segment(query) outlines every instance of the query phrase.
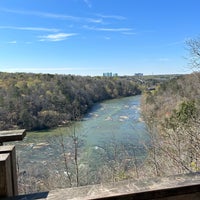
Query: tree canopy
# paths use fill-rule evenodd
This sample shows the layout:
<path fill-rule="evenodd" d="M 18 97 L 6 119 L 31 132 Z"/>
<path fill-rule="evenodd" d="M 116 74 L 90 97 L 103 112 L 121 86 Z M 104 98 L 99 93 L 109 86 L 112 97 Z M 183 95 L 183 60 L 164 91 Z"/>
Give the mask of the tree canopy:
<path fill-rule="evenodd" d="M 66 124 L 71 120 L 79 118 L 90 109 L 93 104 L 103 100 L 140 94 L 141 92 L 136 81 L 118 77 L 92 77 L 86 76 L 86 77 L 70 75 L 62 75 L 23 73 L 6 73 L 0 72 L 0 130 L 15 128 L 24 128 L 28 130 L 44 129 Z"/>

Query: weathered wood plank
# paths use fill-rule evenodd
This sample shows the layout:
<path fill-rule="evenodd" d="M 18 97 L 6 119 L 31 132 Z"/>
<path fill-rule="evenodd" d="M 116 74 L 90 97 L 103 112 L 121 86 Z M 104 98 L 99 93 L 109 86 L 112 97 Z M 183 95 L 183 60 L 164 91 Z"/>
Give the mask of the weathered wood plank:
<path fill-rule="evenodd" d="M 4 153 L 6 154 L 0 154 L 0 198 L 2 197 L 6 197 L 13 196 L 12 183 L 11 167 L 10 154 L 8 153 Z"/>
<path fill-rule="evenodd" d="M 0 131 L 0 144 L 4 143 L 2 142 L 18 141 L 23 140 L 23 139 L 26 135 L 26 131 L 25 129 L 21 129 L 19 130 L 14 130 L 4 131 Z"/>
<path fill-rule="evenodd" d="M 153 189 L 149 188 L 141 189 L 141 190 L 134 186 L 128 185 L 120 185 L 113 183 L 113 187 L 111 183 L 110 187 L 105 187 L 102 185 L 98 185 L 75 188 L 66 189 L 62 189 L 50 191 L 46 199 L 49 200 L 68 200 L 72 199 L 81 200 L 200 200 L 200 184 L 198 183 L 189 185 L 177 186 L 172 184 L 171 187 L 158 187 L 157 189 L 153 188 Z"/>
<path fill-rule="evenodd" d="M 4 198 L 7 200 L 31 200 L 35 199 L 58 200 L 68 200 L 72 199 L 77 200 L 137 200 L 194 200 L 200 200 L 200 174 L 196 173 L 194 174 L 182 175 L 169 177 L 157 178 L 152 178 L 144 180 L 130 180 L 118 182 L 97 185 L 93 185 L 73 188 L 59 189 L 47 192 L 25 195 L 9 198 Z"/>
<path fill-rule="evenodd" d="M 11 167 L 12 183 L 12 187 L 13 193 L 15 196 L 18 195 L 18 191 L 17 176 L 16 161 L 16 153 L 15 146 L 13 145 L 10 145 L 6 146 L 0 146 L 0 154 L 9 153 L 10 155 L 11 163 Z"/>

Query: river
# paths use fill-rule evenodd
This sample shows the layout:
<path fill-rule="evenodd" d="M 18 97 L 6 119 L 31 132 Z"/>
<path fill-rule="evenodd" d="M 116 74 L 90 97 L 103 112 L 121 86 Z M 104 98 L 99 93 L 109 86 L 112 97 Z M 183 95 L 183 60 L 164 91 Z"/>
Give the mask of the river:
<path fill-rule="evenodd" d="M 28 132 L 24 141 L 16 143 L 20 175 L 29 173 L 30 176 L 34 176 L 41 180 L 45 173 L 45 177 L 50 177 L 49 172 L 53 175 L 62 173 L 66 175 L 66 161 L 69 168 L 70 174 L 74 174 L 74 141 L 78 143 L 77 151 L 79 171 L 84 176 L 88 178 L 85 184 L 83 180 L 81 185 L 101 182 L 99 173 L 115 171 L 119 168 L 120 171 L 130 171 L 135 165 L 139 165 L 146 156 L 146 151 L 144 148 L 144 143 L 147 144 L 149 139 L 146 130 L 145 123 L 141 120 L 140 111 L 140 96 L 129 97 L 105 101 L 101 103 L 96 104 L 81 121 L 75 123 L 70 127 L 62 127 L 46 131 Z M 105 181 L 108 179 L 109 174 L 102 180 Z M 73 134 L 75 134 L 76 140 L 74 140 Z M 116 169 L 111 169 L 114 165 Z"/>

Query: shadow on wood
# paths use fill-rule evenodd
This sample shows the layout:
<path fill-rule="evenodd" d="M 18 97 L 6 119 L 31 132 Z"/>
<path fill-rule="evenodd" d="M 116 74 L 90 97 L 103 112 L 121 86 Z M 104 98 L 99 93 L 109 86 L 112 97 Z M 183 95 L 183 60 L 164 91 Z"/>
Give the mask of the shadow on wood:
<path fill-rule="evenodd" d="M 29 194 L 25 195 L 21 195 L 14 197 L 4 198 L 0 198 L 2 200 L 27 200 L 42 199 L 46 199 L 48 195 L 48 192 L 40 192 L 42 193 Z"/>

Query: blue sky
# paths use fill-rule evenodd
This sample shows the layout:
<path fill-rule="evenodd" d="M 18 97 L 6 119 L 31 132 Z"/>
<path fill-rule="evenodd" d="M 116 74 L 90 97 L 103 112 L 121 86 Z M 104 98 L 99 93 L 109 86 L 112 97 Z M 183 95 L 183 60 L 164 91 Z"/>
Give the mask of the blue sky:
<path fill-rule="evenodd" d="M 147 74 L 191 73 L 190 69 L 187 65 L 187 53 L 185 43 L 187 39 L 199 36 L 200 30 L 200 0 L 0 0 L 0 71 L 13 72 L 24 72 L 65 74 L 88 75 L 101 75 L 105 72 L 112 72 L 121 75 L 132 75 L 139 72 Z"/>

